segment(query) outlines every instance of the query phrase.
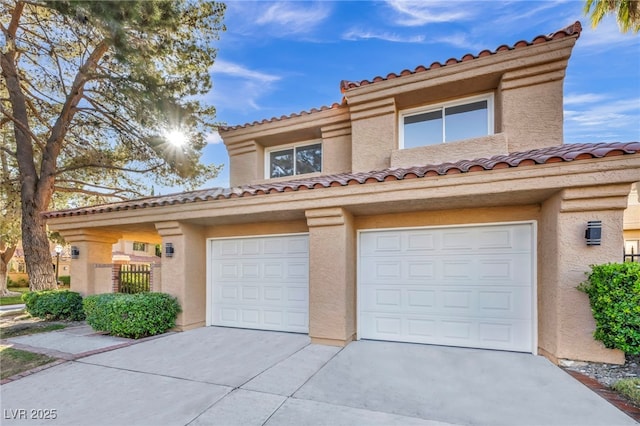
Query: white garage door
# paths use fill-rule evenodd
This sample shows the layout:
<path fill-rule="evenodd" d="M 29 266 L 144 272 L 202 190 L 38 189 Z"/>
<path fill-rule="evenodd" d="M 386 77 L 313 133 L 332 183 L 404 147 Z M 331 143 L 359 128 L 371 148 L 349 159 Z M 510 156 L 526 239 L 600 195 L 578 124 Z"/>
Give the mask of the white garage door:
<path fill-rule="evenodd" d="M 359 234 L 359 338 L 532 352 L 534 285 L 533 263 L 534 251 L 533 223 L 503 225 L 364 231 Z"/>
<path fill-rule="evenodd" d="M 308 235 L 288 235 L 284 236 L 220 239 L 210 240 L 210 308 L 212 325 L 308 333 Z"/>

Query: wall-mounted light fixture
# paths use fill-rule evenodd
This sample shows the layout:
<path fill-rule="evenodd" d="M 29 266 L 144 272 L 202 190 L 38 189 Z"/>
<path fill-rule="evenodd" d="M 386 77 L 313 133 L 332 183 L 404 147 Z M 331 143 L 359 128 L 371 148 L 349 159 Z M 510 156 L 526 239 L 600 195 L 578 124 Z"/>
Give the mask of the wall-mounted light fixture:
<path fill-rule="evenodd" d="M 71 258 L 74 259 L 78 259 L 80 254 L 79 248 L 76 246 L 71 246 Z"/>
<path fill-rule="evenodd" d="M 167 258 L 173 257 L 174 253 L 174 248 L 172 243 L 165 243 L 165 254 Z"/>
<path fill-rule="evenodd" d="M 585 232 L 586 244 L 588 246 L 597 246 L 601 245 L 602 233 L 602 221 L 587 221 L 587 228 Z"/>

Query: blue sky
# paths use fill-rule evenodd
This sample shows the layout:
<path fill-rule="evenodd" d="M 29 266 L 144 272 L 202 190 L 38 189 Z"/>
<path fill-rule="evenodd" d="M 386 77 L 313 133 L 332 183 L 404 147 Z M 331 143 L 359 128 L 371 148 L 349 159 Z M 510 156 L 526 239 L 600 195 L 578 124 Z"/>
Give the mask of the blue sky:
<path fill-rule="evenodd" d="M 320 1 L 272 2 L 228 1 L 225 21 L 228 30 L 221 34 L 216 62 L 211 70 L 214 86 L 205 99 L 217 107 L 217 120 L 228 125 L 242 124 L 328 105 L 341 100 L 340 80 L 357 81 L 447 60 L 452 57 L 459 58 L 468 53 L 476 54 L 485 49 L 494 50 L 503 43 L 511 46 L 520 40 L 532 41 L 537 35 L 552 33 L 578 20 L 583 24 L 583 32 L 574 49 L 565 78 L 565 142 L 640 141 L 640 35 L 621 34 L 613 18 L 608 16 L 594 31 L 583 11 L 584 1 L 391 1 Z M 204 186 L 228 186 L 228 158 L 224 146 L 217 135 L 210 135 L 202 160 L 206 163 L 224 164 L 225 168 L 219 177 Z"/>

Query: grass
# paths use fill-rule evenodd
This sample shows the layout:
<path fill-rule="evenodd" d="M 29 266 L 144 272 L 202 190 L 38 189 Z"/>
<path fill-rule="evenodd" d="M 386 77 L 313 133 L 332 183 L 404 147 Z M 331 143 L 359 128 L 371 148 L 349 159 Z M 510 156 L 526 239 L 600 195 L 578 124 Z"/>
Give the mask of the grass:
<path fill-rule="evenodd" d="M 47 364 L 56 360 L 57 359 L 44 355 L 25 351 L 14 349 L 8 346 L 0 346 L 0 361 L 2 365 L 2 368 L 0 372 L 0 379 L 4 379 L 39 366 Z"/>
<path fill-rule="evenodd" d="M 622 394 L 628 398 L 636 404 L 640 406 L 640 378 L 631 378 L 627 379 L 622 379 L 615 383 L 612 387 L 614 390 Z"/>
<path fill-rule="evenodd" d="M 21 295 L 15 296 L 6 296 L 0 297 L 0 306 L 19 304 L 22 304 Z M 24 293 L 29 291 L 29 287 L 12 287 L 7 289 L 10 291 Z"/>
<path fill-rule="evenodd" d="M 0 329 L 0 337 L 3 339 L 21 336 L 34 334 L 54 331 L 66 328 L 66 326 L 62 324 L 57 324 L 39 325 L 30 324 L 25 327 L 13 326 L 15 327 L 8 327 L 4 329 Z"/>

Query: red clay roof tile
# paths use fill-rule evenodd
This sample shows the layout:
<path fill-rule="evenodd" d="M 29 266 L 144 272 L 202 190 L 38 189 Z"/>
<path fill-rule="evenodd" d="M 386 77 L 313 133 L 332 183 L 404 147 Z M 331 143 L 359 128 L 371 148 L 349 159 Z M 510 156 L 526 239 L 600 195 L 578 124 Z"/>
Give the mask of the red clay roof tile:
<path fill-rule="evenodd" d="M 465 54 L 461 59 L 451 58 L 447 60 L 444 64 L 437 62 L 432 63 L 428 68 L 422 65 L 415 68 L 410 74 L 419 73 L 453 64 L 496 54 L 500 52 L 516 49 L 546 42 L 574 35 L 578 38 L 582 30 L 581 22 L 577 21 L 575 23 L 546 36 L 542 35 L 537 36 L 530 42 L 523 40 L 518 41 L 511 47 L 505 44 L 498 47 L 495 51 L 483 50 L 476 55 L 469 53 Z M 380 77 L 376 77 L 372 80 L 363 80 L 359 82 L 355 82 L 343 80 L 341 83 L 341 90 L 343 93 L 351 89 L 385 80 Z M 389 76 L 397 77 L 407 75 L 404 71 L 399 74 L 390 73 Z"/>
<path fill-rule="evenodd" d="M 389 169 L 367 172 L 348 173 L 302 178 L 281 182 L 269 182 L 232 188 L 215 188 L 139 199 L 90 207 L 48 212 L 44 213 L 45 218 L 55 218 L 143 208 L 148 208 L 205 201 L 265 195 L 282 192 L 312 190 L 341 186 L 364 184 L 374 184 L 391 180 L 400 180 L 422 178 L 452 174 L 486 171 L 507 168 L 525 167 L 558 162 L 567 162 L 621 155 L 640 155 L 640 142 L 579 144 L 567 144 L 528 151 L 471 160 L 461 160 L 457 162 Z"/>
<path fill-rule="evenodd" d="M 580 21 L 576 21 L 575 23 L 567 27 L 546 36 L 542 35 L 537 36 L 530 42 L 523 40 L 517 42 L 511 47 L 507 45 L 501 45 L 493 52 L 487 49 L 483 50 L 476 55 L 469 53 L 462 56 L 461 59 L 453 58 L 448 59 L 444 64 L 439 62 L 434 62 L 428 67 L 419 64 L 413 71 L 406 69 L 398 73 L 390 73 L 385 77 L 377 76 L 370 80 L 363 80 L 359 82 L 355 82 L 344 80 L 340 82 L 340 88 L 343 93 L 351 89 L 384 81 L 443 67 L 461 62 L 465 62 L 487 56 L 491 56 L 500 52 L 542 43 L 561 38 L 575 35 L 579 38 L 582 28 Z M 330 106 L 323 106 L 320 108 L 313 108 L 309 111 L 303 111 L 280 116 L 244 124 L 227 126 L 220 126 L 218 130 L 221 132 L 225 132 L 288 119 L 311 114 L 326 110 L 339 108 L 346 105 L 344 97 L 341 103 L 335 103 Z"/>

